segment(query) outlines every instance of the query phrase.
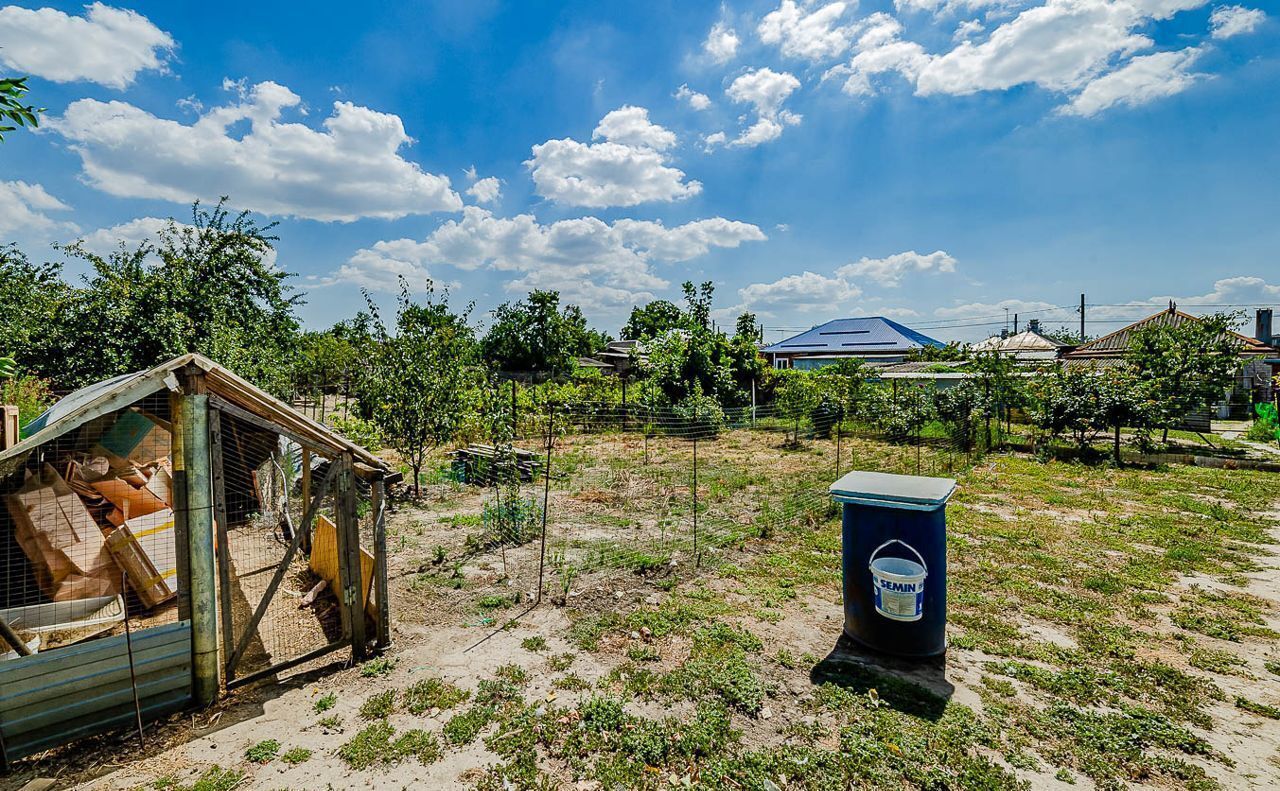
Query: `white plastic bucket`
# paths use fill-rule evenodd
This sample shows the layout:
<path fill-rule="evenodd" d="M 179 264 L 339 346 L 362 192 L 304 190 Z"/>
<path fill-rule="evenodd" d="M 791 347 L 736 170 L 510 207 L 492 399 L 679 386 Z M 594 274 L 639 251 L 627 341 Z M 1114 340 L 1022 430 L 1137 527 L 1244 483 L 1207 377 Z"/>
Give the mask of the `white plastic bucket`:
<path fill-rule="evenodd" d="M 875 610 L 882 616 L 897 621 L 916 621 L 922 617 L 925 582 L 927 567 L 922 557 L 914 548 L 900 540 L 893 539 L 882 544 L 870 555 L 869 567 L 872 577 Z M 917 557 L 919 564 L 909 559 L 891 557 L 877 557 L 882 550 L 895 543 L 900 544 Z"/>

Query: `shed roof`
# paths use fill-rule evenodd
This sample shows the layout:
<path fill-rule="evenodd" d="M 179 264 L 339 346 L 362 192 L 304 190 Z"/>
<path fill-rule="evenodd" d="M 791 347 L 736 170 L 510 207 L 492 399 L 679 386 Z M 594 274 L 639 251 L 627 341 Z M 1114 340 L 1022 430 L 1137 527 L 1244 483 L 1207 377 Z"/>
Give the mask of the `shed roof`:
<path fill-rule="evenodd" d="M 1064 355 L 1064 359 L 1075 360 L 1122 356 L 1128 349 L 1135 331 L 1143 328 L 1155 326 L 1179 326 L 1188 322 L 1200 321 L 1199 317 L 1183 312 L 1172 307 L 1095 340 L 1083 344 Z M 1232 331 L 1229 335 L 1241 345 L 1240 354 L 1243 358 L 1273 354 L 1276 350 L 1259 340 Z"/>
<path fill-rule="evenodd" d="M 390 469 L 383 460 L 202 355 L 192 353 L 175 358 L 146 371 L 118 376 L 80 389 L 63 398 L 25 427 L 30 436 L 0 454 L 0 462 L 23 455 L 43 444 L 66 434 L 98 416 L 126 408 L 147 396 L 163 391 L 182 392 L 177 373 L 192 364 L 203 371 L 208 393 L 276 425 L 311 448 L 330 456 L 349 451 L 356 461 L 382 472 Z"/>
<path fill-rule="evenodd" d="M 901 353 L 928 346 L 943 347 L 943 343 L 884 317 L 869 317 L 836 319 L 774 344 L 762 348 L 760 352 L 768 354 L 827 354 L 838 353 L 846 355 Z"/>

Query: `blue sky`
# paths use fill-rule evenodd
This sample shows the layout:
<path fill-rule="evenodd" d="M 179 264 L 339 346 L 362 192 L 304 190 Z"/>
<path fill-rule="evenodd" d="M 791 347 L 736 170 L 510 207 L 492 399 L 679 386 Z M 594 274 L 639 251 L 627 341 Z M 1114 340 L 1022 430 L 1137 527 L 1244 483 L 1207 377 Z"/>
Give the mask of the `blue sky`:
<path fill-rule="evenodd" d="M 1108 331 L 1174 298 L 1183 307 L 1279 303 L 1280 47 L 1271 3 L 1188 0 L 910 0 L 831 3 L 774 0 L 730 3 L 442 3 L 288 4 L 254 3 L 19 4 L 0 6 L 0 69 L 30 76 L 31 98 L 49 110 L 39 133 L 13 132 L 0 147 L 0 234 L 38 257 L 53 258 L 50 241 L 80 238 L 101 251 L 142 237 L 166 217 L 186 218 L 191 199 L 219 197 L 279 223 L 278 265 L 297 274 L 309 326 L 327 326 L 362 306 L 361 288 L 386 301 L 401 274 L 416 284 L 429 277 L 477 306 L 477 315 L 534 287 L 558 288 L 599 326 L 615 334 L 633 303 L 675 297 L 683 280 L 714 280 L 721 321 L 746 308 L 758 313 L 770 339 L 840 315 L 885 314 L 942 338 L 976 339 L 1000 328 L 1006 310 L 1053 325 L 1079 321 L 1066 306 L 1088 294 L 1091 334 Z"/>

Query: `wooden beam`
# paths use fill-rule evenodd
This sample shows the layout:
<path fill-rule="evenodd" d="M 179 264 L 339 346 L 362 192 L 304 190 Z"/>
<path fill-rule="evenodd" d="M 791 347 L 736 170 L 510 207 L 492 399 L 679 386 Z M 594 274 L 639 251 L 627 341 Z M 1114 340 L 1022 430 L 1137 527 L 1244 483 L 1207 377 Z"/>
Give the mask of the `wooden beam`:
<path fill-rule="evenodd" d="M 224 683 L 232 678 L 233 670 L 229 660 L 234 644 L 233 602 L 230 568 L 230 548 L 227 518 L 225 476 L 222 447 L 221 413 L 215 409 L 210 412 L 209 420 L 211 477 L 213 489 L 214 523 L 216 534 L 216 553 L 218 565 L 219 591 L 219 616 L 222 638 L 222 665 L 224 669 Z"/>
<path fill-rule="evenodd" d="M 381 479 L 372 483 L 372 509 L 374 516 L 374 543 L 375 571 L 374 590 L 377 606 L 376 645 L 379 650 L 383 650 L 390 646 L 390 611 L 388 573 L 388 556 L 386 542 L 386 507 L 385 484 Z"/>
<path fill-rule="evenodd" d="M 353 659 L 357 662 L 363 661 L 367 655 L 365 616 L 361 591 L 363 579 L 360 557 L 360 540 L 353 458 L 349 452 L 344 452 L 335 466 L 342 468 L 338 478 L 336 521 L 340 575 L 343 589 L 340 593 L 344 625 L 351 640 Z"/>

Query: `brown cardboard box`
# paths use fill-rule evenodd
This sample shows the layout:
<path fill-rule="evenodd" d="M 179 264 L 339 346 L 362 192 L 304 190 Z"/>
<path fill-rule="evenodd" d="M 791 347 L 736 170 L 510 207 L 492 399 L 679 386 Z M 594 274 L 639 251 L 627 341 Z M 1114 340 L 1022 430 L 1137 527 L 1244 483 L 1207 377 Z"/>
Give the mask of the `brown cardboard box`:
<path fill-rule="evenodd" d="M 80 499 L 51 465 L 45 463 L 39 476 L 31 476 L 20 489 L 4 498 L 15 523 L 15 538 L 29 559 L 42 592 L 53 601 L 66 601 L 84 598 L 119 594 L 119 572 L 106 546 L 102 532 Z"/>
<path fill-rule="evenodd" d="M 172 505 L 172 479 L 167 467 L 161 465 L 149 479 L 139 474 L 139 478 L 145 482 L 140 486 L 135 485 L 130 477 L 111 477 L 89 482 L 90 486 L 108 500 L 116 509 L 106 517 L 112 524 L 118 527 L 130 519 L 149 515 Z"/>
<path fill-rule="evenodd" d="M 176 568 L 176 544 L 173 512 L 167 508 L 147 515 L 129 519 L 120 527 L 110 532 L 106 540 L 107 546 L 119 565 L 125 570 L 130 586 L 149 609 L 174 597 L 178 591 Z"/>

